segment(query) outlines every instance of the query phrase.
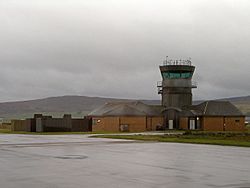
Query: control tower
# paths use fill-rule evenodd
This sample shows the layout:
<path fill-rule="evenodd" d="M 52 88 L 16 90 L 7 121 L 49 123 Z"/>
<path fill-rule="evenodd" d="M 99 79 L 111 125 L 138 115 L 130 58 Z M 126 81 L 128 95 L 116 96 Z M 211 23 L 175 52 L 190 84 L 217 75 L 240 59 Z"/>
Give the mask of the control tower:
<path fill-rule="evenodd" d="M 160 69 L 162 77 L 162 81 L 158 82 L 157 84 L 158 90 L 158 94 L 162 94 L 162 106 L 166 107 L 167 108 L 172 107 L 180 109 L 184 106 L 188 106 L 192 105 L 192 88 L 197 88 L 196 84 L 192 82 L 192 78 L 195 68 L 192 64 L 191 59 L 184 60 L 174 59 L 168 59 L 168 57 L 165 58 L 167 59 L 163 61 L 163 65 L 160 66 Z"/>

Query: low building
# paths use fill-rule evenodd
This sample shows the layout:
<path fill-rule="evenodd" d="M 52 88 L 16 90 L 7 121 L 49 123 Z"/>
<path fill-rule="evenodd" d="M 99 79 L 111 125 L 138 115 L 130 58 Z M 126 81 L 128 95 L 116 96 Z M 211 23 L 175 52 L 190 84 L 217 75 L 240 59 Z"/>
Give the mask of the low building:
<path fill-rule="evenodd" d="M 88 116 L 92 118 L 92 130 L 95 131 L 128 132 L 128 131 L 132 132 L 147 131 L 157 130 L 158 128 L 162 127 L 163 123 L 163 117 L 161 114 L 162 106 L 153 106 L 147 105 L 141 102 L 137 101 L 138 102 L 125 102 L 111 103 L 107 103 L 99 108 L 91 112 Z"/>
<path fill-rule="evenodd" d="M 183 107 L 182 109 L 174 107 L 165 108 L 161 106 L 155 106 L 147 105 L 141 102 L 131 102 L 127 103 L 123 102 L 117 103 L 108 103 L 93 111 L 89 115 L 92 119 L 92 131 L 99 131 L 122 132 L 128 131 L 133 132 L 146 131 L 165 130 L 169 129 L 192 130 L 217 131 L 245 131 L 245 117 L 240 110 L 235 107 L 234 105 L 227 101 L 206 101 L 200 104 Z"/>
<path fill-rule="evenodd" d="M 195 129 L 207 131 L 243 131 L 246 129 L 245 124 L 245 117 L 240 110 L 233 105 L 233 104 L 228 101 L 206 101 L 200 104 L 184 107 L 182 111 L 176 113 L 179 114 L 180 121 L 179 128 L 182 129 L 186 129 L 195 130 Z"/>
<path fill-rule="evenodd" d="M 87 118 L 82 118 L 76 119 L 71 117 L 71 115 L 66 114 L 61 118 L 54 118 L 51 116 L 44 116 L 41 114 L 35 114 L 33 118 L 22 120 L 12 120 L 11 123 L 11 130 L 14 131 L 38 132 L 76 132 L 80 131 L 85 132 L 92 131 L 91 120 Z"/>

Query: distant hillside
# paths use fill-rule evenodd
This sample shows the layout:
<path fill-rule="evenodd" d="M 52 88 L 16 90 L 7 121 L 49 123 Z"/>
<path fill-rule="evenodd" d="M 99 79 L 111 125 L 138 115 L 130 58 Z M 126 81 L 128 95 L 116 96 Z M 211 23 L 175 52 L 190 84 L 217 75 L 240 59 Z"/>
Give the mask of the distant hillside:
<path fill-rule="evenodd" d="M 41 99 L 26 101 L 10 102 L 0 103 L 0 117 L 9 119 L 16 118 L 23 118 L 32 117 L 34 113 L 38 113 L 49 114 L 57 117 L 61 116 L 65 113 L 69 113 L 76 117 L 81 117 L 87 114 L 94 109 L 108 102 L 129 101 L 133 100 L 124 99 L 106 98 L 97 97 L 75 96 L 62 96 L 60 97 L 53 97 Z M 242 111 L 250 116 L 250 95 L 245 97 L 239 97 L 224 99 L 220 100 L 229 100 L 241 109 Z M 160 105 L 160 100 L 140 100 L 147 104 L 156 105 Z"/>
<path fill-rule="evenodd" d="M 52 97 L 43 99 L 31 100 L 27 101 L 9 102 L 0 103 L 0 118 L 25 118 L 32 117 L 34 113 L 41 113 L 56 116 L 54 117 L 59 117 L 66 113 L 70 113 L 75 117 L 81 117 L 87 114 L 94 109 L 108 102 L 132 101 L 134 100 L 123 99 L 107 98 L 96 97 L 76 96 L 62 96 L 58 97 Z M 160 101 L 154 100 L 141 100 L 148 104 L 160 104 Z"/>
<path fill-rule="evenodd" d="M 81 116 L 85 115 L 92 110 L 103 104 L 107 102 L 118 101 L 130 101 L 128 100 L 117 99 L 107 98 L 91 97 L 79 96 L 62 96 L 58 97 L 53 97 L 42 99 L 32 100 L 28 101 L 8 102 L 4 103 L 0 103 L 0 117 L 5 118 L 21 118 L 32 117 L 34 113 L 38 113 L 51 114 L 55 116 L 60 116 L 66 113 L 71 113 L 75 116 Z"/>
<path fill-rule="evenodd" d="M 223 100 L 227 100 L 231 102 L 239 108 L 242 112 L 248 116 L 250 116 L 250 96 L 246 96 L 242 97 L 236 97 L 230 98 L 220 99 Z"/>
<path fill-rule="evenodd" d="M 233 103 L 246 103 L 250 104 L 250 95 L 248 96 L 237 97 L 225 98 L 219 100 L 225 100 L 229 101 Z"/>

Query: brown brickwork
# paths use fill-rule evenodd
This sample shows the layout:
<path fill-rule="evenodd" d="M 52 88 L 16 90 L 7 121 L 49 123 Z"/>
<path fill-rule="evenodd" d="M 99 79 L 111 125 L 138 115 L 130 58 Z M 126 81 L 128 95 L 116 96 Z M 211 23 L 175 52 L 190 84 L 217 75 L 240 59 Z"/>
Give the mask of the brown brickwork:
<path fill-rule="evenodd" d="M 243 131 L 246 129 L 245 126 L 245 117 L 203 117 L 202 120 L 202 129 L 206 131 Z"/>
<path fill-rule="evenodd" d="M 163 117 L 152 117 L 152 129 L 150 130 L 155 131 L 156 129 L 156 127 L 160 125 L 161 126 L 163 126 Z"/>
<path fill-rule="evenodd" d="M 187 130 L 188 130 L 188 117 L 181 117 L 179 122 L 180 124 L 179 125 L 180 129 Z"/>
<path fill-rule="evenodd" d="M 228 131 L 242 131 L 246 130 L 245 121 L 245 117 L 225 117 L 225 130 Z"/>
<path fill-rule="evenodd" d="M 92 131 L 103 131 L 118 132 L 119 130 L 119 117 L 93 117 L 92 120 Z"/>
<path fill-rule="evenodd" d="M 120 117 L 120 125 L 128 125 L 129 127 L 129 131 L 131 132 L 135 132 L 146 131 L 146 117 Z"/>
<path fill-rule="evenodd" d="M 120 130 L 120 126 L 123 125 L 127 125 L 128 127 L 128 131 L 133 132 L 147 131 L 156 130 L 156 126 L 163 123 L 163 118 L 161 117 L 156 117 L 136 116 L 122 116 L 120 117 L 115 116 L 111 117 L 92 117 L 92 122 L 93 122 L 92 126 L 92 130 L 95 131 L 100 131 L 119 132 Z"/>
<path fill-rule="evenodd" d="M 205 131 L 223 131 L 223 117 L 203 117 L 202 120 L 202 129 Z"/>
<path fill-rule="evenodd" d="M 146 124 L 146 130 L 148 131 L 152 130 L 152 117 L 147 117 Z"/>

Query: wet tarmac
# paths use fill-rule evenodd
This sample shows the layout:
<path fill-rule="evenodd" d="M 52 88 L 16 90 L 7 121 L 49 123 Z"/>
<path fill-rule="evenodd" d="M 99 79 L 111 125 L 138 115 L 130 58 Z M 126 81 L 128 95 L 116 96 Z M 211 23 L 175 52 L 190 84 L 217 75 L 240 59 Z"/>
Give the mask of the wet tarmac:
<path fill-rule="evenodd" d="M 0 134 L 0 188 L 7 188 L 91 188 L 95 187 L 110 188 L 118 188 L 136 187 L 146 188 L 150 187 L 155 188 L 207 188 L 211 187 L 226 188 L 250 188 L 250 148 L 223 146 L 201 145 L 169 143 L 160 143 L 138 142 L 123 140 L 117 140 L 94 138 L 89 138 L 85 135 L 16 135 Z"/>

